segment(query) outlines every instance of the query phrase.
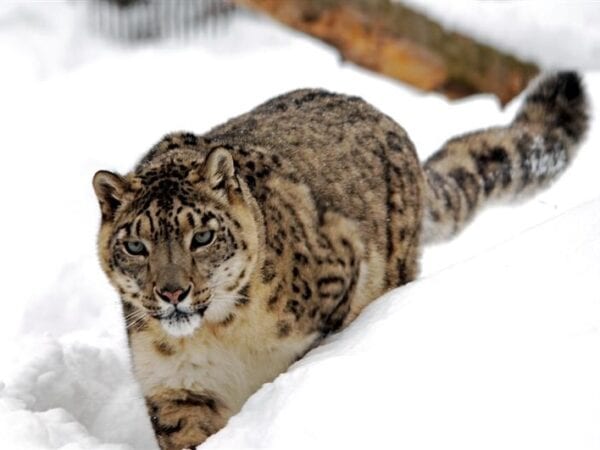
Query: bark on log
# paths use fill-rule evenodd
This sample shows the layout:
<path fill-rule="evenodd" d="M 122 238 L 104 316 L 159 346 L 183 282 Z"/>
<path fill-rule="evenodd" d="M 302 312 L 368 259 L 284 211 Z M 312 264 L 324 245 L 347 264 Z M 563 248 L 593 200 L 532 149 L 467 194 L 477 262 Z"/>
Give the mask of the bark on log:
<path fill-rule="evenodd" d="M 534 64 L 523 61 L 455 32 L 446 31 L 437 23 L 403 5 L 387 0 L 235 0 L 238 4 L 250 7 L 267 13 L 285 24 L 321 39 L 337 48 L 343 58 L 375 71 L 405 82 L 427 91 L 438 90 L 453 99 L 480 92 L 494 93 L 503 105 L 521 92 L 530 80 L 539 72 Z"/>

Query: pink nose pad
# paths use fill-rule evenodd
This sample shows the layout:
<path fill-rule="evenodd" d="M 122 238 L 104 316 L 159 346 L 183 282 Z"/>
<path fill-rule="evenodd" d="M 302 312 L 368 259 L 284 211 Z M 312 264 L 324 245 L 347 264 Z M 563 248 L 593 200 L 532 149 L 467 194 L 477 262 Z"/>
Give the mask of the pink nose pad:
<path fill-rule="evenodd" d="M 183 292 L 182 288 L 177 290 L 173 292 L 165 291 L 164 290 L 161 294 L 168 299 L 170 303 L 175 304 L 179 303 L 179 301 L 180 297 Z"/>
<path fill-rule="evenodd" d="M 155 288 L 155 294 L 163 300 L 174 305 L 176 305 L 180 302 L 184 300 L 188 293 L 190 292 L 191 286 L 185 290 L 179 288 L 175 290 L 169 290 L 165 289 L 161 291 Z"/>

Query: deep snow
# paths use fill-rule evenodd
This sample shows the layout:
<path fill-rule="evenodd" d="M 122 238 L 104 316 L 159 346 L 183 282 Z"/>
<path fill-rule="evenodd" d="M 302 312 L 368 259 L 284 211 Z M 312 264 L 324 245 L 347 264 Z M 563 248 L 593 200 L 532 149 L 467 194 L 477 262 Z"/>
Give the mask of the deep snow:
<path fill-rule="evenodd" d="M 4 305 L 0 321 L 0 431 L 3 449 L 153 449 L 154 443 L 139 391 L 131 375 L 117 299 L 96 263 L 94 243 L 99 216 L 90 181 L 95 169 L 127 170 L 163 133 L 181 128 L 201 132 L 283 91 L 313 85 L 360 95 L 397 120 L 407 129 L 423 158 L 456 133 L 509 121 L 519 101 L 501 111 L 493 97 L 479 96 L 451 104 L 436 94 L 423 94 L 350 65 L 341 65 L 336 55 L 326 47 L 265 20 L 239 16 L 219 39 L 204 36 L 187 45 L 171 42 L 155 47 L 124 48 L 97 40 L 80 29 L 81 6 L 73 10 L 65 4 L 6 2 L 0 5 L 0 99 L 4 163 L 0 167 L 0 200 L 3 210 L 0 237 Z M 600 184 L 598 177 L 600 138 L 596 121 L 572 168 L 549 190 L 522 205 L 489 209 L 453 242 L 425 249 L 422 278 L 379 299 L 352 325 L 253 396 L 240 413 L 202 448 L 346 448 L 600 449 L 600 270 Z M 564 39 L 584 67 L 600 40 L 590 32 L 586 47 Z M 594 103 L 600 99 L 600 73 L 587 72 L 586 81 Z M 547 38 L 532 42 L 531 51 L 541 55 L 552 49 L 555 39 Z"/>
<path fill-rule="evenodd" d="M 526 232 L 507 243 L 472 260 L 389 293 L 373 304 L 343 333 L 330 340 L 254 396 L 224 430 L 209 440 L 206 449 L 257 447 L 275 449 L 337 448 L 472 449 L 598 449 L 600 444 L 599 416 L 600 392 L 597 381 L 600 374 L 600 298 L 598 294 L 600 267 L 600 198 Z"/>

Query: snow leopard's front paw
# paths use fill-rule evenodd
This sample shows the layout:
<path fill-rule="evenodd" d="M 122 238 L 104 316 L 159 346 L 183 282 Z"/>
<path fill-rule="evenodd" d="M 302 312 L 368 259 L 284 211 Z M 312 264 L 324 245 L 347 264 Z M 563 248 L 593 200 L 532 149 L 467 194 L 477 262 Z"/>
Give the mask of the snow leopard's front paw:
<path fill-rule="evenodd" d="M 146 397 L 146 401 L 152 425 L 159 445 L 162 450 L 180 450 L 186 448 L 194 448 L 225 425 L 227 416 L 225 406 L 211 394 L 194 392 L 184 389 L 163 389 Z"/>

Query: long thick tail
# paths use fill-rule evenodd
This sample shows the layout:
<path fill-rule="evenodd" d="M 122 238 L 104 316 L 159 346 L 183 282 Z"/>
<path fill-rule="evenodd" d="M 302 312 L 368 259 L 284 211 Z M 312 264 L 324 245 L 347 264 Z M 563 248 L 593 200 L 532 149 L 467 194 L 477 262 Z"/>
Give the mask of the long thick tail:
<path fill-rule="evenodd" d="M 588 101 L 579 75 L 573 72 L 560 72 L 545 77 L 534 84 L 513 122 L 508 126 L 487 129 L 463 135 L 450 140 L 424 163 L 427 184 L 426 193 L 426 208 L 423 231 L 425 243 L 448 238 L 460 231 L 473 217 L 478 210 L 489 202 L 501 200 L 505 201 L 531 195 L 557 178 L 564 171 L 575 156 L 578 145 L 584 138 L 588 125 Z"/>

